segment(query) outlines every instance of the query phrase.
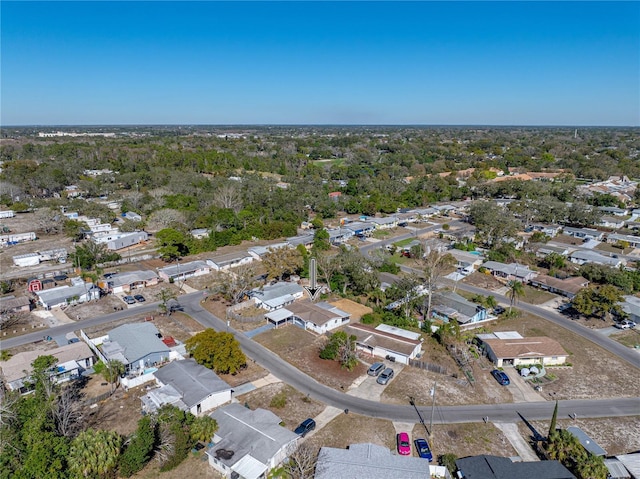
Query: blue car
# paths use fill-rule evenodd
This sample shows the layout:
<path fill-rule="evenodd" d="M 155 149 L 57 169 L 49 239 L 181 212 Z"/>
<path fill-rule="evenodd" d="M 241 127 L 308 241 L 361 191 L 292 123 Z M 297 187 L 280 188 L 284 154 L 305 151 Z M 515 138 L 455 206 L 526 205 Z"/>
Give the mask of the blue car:
<path fill-rule="evenodd" d="M 491 373 L 494 377 L 501 385 L 506 386 L 510 384 L 510 382 L 509 378 L 505 372 L 496 369 L 492 371 L 491 372 Z"/>
<path fill-rule="evenodd" d="M 426 439 L 419 438 L 414 440 L 415 449 L 420 457 L 426 459 L 430 462 L 432 462 L 433 456 L 428 443 Z"/>

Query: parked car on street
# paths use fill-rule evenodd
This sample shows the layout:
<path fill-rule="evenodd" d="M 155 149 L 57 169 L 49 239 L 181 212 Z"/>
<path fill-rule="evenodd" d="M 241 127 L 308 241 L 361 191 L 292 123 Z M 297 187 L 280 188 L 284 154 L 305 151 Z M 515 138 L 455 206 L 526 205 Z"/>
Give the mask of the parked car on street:
<path fill-rule="evenodd" d="M 408 435 L 406 432 L 402 432 L 397 435 L 397 450 L 400 455 L 411 455 L 411 448 Z"/>
<path fill-rule="evenodd" d="M 315 429 L 316 425 L 315 421 L 313 419 L 309 418 L 305 420 L 295 429 L 295 431 L 294 432 L 302 437 L 304 437 L 306 434 Z"/>
<path fill-rule="evenodd" d="M 430 463 L 433 459 L 433 456 L 427 440 L 422 438 L 414 439 L 414 444 L 417 452 L 420 457 L 427 459 Z"/>
<path fill-rule="evenodd" d="M 493 376 L 501 385 L 506 386 L 510 384 L 510 380 L 506 373 L 502 371 L 495 369 L 490 372 Z"/>
<path fill-rule="evenodd" d="M 128 295 L 123 297 L 123 301 L 127 304 L 132 305 L 132 304 L 136 304 L 136 299 L 135 301 L 134 297 Z"/>
<path fill-rule="evenodd" d="M 371 376 L 378 376 L 385 368 L 385 367 L 384 363 L 379 362 L 375 362 L 377 363 L 372 364 L 369 369 L 368 368 L 367 374 Z"/>
<path fill-rule="evenodd" d="M 378 384 L 385 385 L 393 378 L 394 374 L 394 370 L 390 368 L 386 368 L 378 377 L 377 382 Z"/>
<path fill-rule="evenodd" d="M 134 295 L 134 299 L 138 302 L 145 302 L 145 297 L 139 294 L 135 294 L 137 295 Z"/>

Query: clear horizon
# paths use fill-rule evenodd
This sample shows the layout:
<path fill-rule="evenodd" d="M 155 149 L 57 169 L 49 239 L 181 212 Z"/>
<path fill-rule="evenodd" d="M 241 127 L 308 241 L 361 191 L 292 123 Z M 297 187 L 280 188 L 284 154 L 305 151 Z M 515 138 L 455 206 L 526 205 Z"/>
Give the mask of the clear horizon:
<path fill-rule="evenodd" d="M 579 127 L 635 127 L 640 125 L 640 2 L 111 2 L 1 2 L 2 71 L 0 124 L 4 127 L 105 126 L 427 126 Z"/>

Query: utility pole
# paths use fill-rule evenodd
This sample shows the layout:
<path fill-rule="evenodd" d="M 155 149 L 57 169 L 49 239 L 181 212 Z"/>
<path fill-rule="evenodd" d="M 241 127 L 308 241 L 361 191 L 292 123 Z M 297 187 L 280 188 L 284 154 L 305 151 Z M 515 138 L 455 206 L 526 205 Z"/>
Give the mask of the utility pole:
<path fill-rule="evenodd" d="M 436 389 L 437 381 L 435 381 L 434 384 L 432 391 L 431 389 L 432 401 L 432 406 L 430 418 L 429 432 L 429 436 L 431 440 L 433 436 L 433 421 L 435 405 L 436 397 Z"/>

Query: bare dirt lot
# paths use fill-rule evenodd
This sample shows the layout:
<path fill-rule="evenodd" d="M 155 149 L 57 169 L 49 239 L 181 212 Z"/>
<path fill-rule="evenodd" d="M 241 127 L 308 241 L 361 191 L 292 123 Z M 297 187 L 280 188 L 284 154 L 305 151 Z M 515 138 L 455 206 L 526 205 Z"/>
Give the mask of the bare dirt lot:
<path fill-rule="evenodd" d="M 503 456 L 513 456 L 518 455 L 502 432 L 490 423 L 484 424 L 468 423 L 466 424 L 456 424 L 434 425 L 433 430 L 433 438 L 430 443 L 434 457 L 449 453 L 455 454 L 459 457 L 484 454 Z M 425 429 L 420 423 L 413 428 L 412 438 L 425 437 Z"/>
<path fill-rule="evenodd" d="M 318 451 L 322 446 L 338 448 L 346 448 L 348 445 L 356 443 L 371 443 L 380 445 L 388 448 L 394 451 L 395 445 L 395 430 L 392 423 L 387 420 L 372 418 L 351 413 L 347 414 L 341 414 L 330 422 L 323 428 L 315 433 L 307 439 L 308 444 Z"/>
<path fill-rule="evenodd" d="M 478 287 L 490 290 L 495 291 L 505 286 L 499 281 L 489 274 L 477 272 L 475 272 L 463 279 L 462 282 Z"/>
<path fill-rule="evenodd" d="M 274 383 L 237 397 L 239 401 L 254 410 L 258 408 L 267 409 L 282 419 L 284 427 L 293 430 L 304 420 L 310 417 L 312 418 L 316 416 L 325 408 L 324 404 L 318 402 L 311 399 L 289 386 L 283 383 Z M 285 404 L 280 407 L 276 407 L 281 403 L 277 400 L 285 398 Z"/>
<path fill-rule="evenodd" d="M 548 368 L 548 372 L 557 378 L 551 382 L 542 384 L 542 395 L 554 399 L 590 399 L 616 397 L 634 397 L 640 395 L 640 381 L 638 381 L 638 369 L 632 367 L 593 343 L 567 330 L 535 316 L 524 313 L 517 319 L 499 319 L 491 327 L 491 331 L 516 331 L 526 337 L 537 336 L 546 336 L 556 339 L 569 354 L 568 361 L 573 367 Z"/>
<path fill-rule="evenodd" d="M 360 363 L 351 371 L 341 368 L 339 362 L 320 359 L 319 352 L 326 340 L 324 336 L 317 336 L 294 325 L 288 325 L 259 334 L 253 339 L 277 354 L 282 358 L 321 383 L 338 390 L 345 390 L 360 376 L 366 373 L 366 366 Z"/>
<path fill-rule="evenodd" d="M 571 426 L 575 426 L 579 427 L 601 446 L 607 451 L 608 455 L 616 455 L 630 453 L 640 450 L 640 416 L 633 417 L 596 419 L 582 419 L 578 417 L 576 420 L 559 418 L 557 422 L 557 428 L 565 428 Z M 546 436 L 550 425 L 549 421 L 532 421 L 531 423 L 534 427 L 542 436 Z M 524 439 L 528 440 L 532 434 L 530 429 L 523 423 L 519 423 L 519 429 Z"/>
<path fill-rule="evenodd" d="M 147 391 L 145 385 L 125 391 L 119 389 L 110 397 L 98 403 L 96 407 L 85 407 L 85 424 L 87 428 L 114 430 L 123 435 L 128 435 L 134 432 L 137 426 L 138 420 L 142 417 L 141 412 L 141 404 L 140 397 L 144 396 Z M 90 381 L 101 381 L 101 377 L 95 377 Z"/>

